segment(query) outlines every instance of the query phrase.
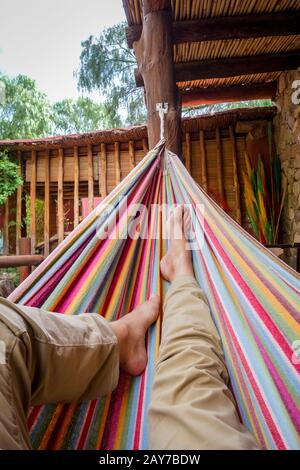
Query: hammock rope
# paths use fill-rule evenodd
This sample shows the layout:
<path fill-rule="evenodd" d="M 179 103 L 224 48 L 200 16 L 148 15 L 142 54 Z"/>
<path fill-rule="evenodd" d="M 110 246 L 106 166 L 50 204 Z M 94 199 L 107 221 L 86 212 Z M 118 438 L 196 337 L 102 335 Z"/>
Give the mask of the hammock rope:
<path fill-rule="evenodd" d="M 295 355 L 294 346 L 300 338 L 300 276 L 266 249 L 239 226 L 197 185 L 177 156 L 166 150 L 162 140 L 107 197 L 50 255 L 10 296 L 10 300 L 23 304 L 71 315 L 87 312 L 97 312 L 109 320 L 116 319 L 128 312 L 155 292 L 161 293 L 162 301 L 169 285 L 160 278 L 159 261 L 167 251 L 166 221 L 173 203 L 187 203 L 191 209 L 194 232 L 192 243 L 194 268 L 197 280 L 205 292 L 216 324 L 221 336 L 232 387 L 242 421 L 253 433 L 262 449 L 296 449 L 300 447 L 300 362 Z M 160 318 L 150 330 L 147 338 L 149 358 L 148 366 L 142 376 L 135 379 L 121 373 L 118 388 L 106 398 L 78 404 L 62 404 L 33 407 L 28 418 L 33 447 L 43 449 L 146 449 L 148 445 L 147 412 L 160 338 L 161 322 Z M 139 206 L 139 218 L 135 216 Z"/>

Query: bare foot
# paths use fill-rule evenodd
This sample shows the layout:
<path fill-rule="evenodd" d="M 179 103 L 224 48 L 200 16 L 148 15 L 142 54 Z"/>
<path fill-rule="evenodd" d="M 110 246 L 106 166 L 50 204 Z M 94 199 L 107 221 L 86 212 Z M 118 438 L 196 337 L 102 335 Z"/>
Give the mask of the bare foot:
<path fill-rule="evenodd" d="M 141 375 L 147 364 L 147 354 L 145 342 L 145 337 L 148 329 L 157 319 L 159 312 L 160 300 L 158 295 L 155 295 L 146 302 L 138 306 L 131 312 L 123 317 L 119 320 L 109 323 L 117 337 L 119 346 L 119 354 L 120 366 L 123 370 L 131 375 Z"/>
<path fill-rule="evenodd" d="M 172 282 L 177 277 L 181 275 L 189 275 L 194 276 L 191 252 L 188 248 L 187 233 L 190 227 L 190 214 L 188 209 L 182 205 L 175 208 L 169 219 L 169 246 L 167 254 L 162 259 L 160 263 L 161 274 L 167 281 Z"/>

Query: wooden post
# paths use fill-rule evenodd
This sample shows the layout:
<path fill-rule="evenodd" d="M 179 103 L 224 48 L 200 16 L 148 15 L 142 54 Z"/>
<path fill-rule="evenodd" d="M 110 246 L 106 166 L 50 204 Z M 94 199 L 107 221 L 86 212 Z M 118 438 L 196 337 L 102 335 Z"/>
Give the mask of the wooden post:
<path fill-rule="evenodd" d="M 50 250 L 50 151 L 46 148 L 45 161 L 45 173 L 44 196 L 44 255 L 48 257 Z"/>
<path fill-rule="evenodd" d="M 147 138 L 143 138 L 142 142 L 143 144 L 143 150 L 146 155 L 148 152 L 149 151 Z"/>
<path fill-rule="evenodd" d="M 63 176 L 64 178 L 63 166 L 64 162 L 63 161 L 63 148 L 59 148 L 58 153 L 58 181 L 57 204 L 58 226 L 58 242 L 60 243 L 63 241 L 64 237 L 64 219 L 63 196 Z"/>
<path fill-rule="evenodd" d="M 17 189 L 16 213 L 16 253 L 18 256 L 19 252 L 19 241 L 21 237 L 22 217 L 22 201 L 23 185 L 19 185 Z M 22 155 L 21 151 L 18 151 L 17 157 L 18 161 L 18 172 L 21 177 L 22 177 Z"/>
<path fill-rule="evenodd" d="M 121 179 L 120 158 L 120 153 L 119 142 L 115 142 L 114 146 L 115 148 L 115 169 L 116 181 L 116 185 L 118 185 L 120 183 Z"/>
<path fill-rule="evenodd" d="M 94 185 L 93 166 L 93 162 L 92 147 L 90 143 L 88 146 L 88 213 L 92 212 L 93 208 L 94 200 L 94 190 L 93 183 Z"/>
<path fill-rule="evenodd" d="M 22 237 L 21 237 L 19 241 L 19 254 L 22 255 L 30 255 L 31 249 L 31 242 L 30 238 Z M 31 270 L 31 266 L 23 266 L 19 268 L 20 283 L 24 281 L 30 274 Z"/>
<path fill-rule="evenodd" d="M 79 223 L 79 162 L 78 151 L 78 147 L 74 147 L 73 153 L 74 167 L 74 229 Z"/>
<path fill-rule="evenodd" d="M 4 241 L 3 248 L 3 253 L 4 255 L 8 255 L 9 253 L 9 199 L 8 197 L 4 205 L 4 231 L 3 236 L 4 238 L 3 243 Z"/>
<path fill-rule="evenodd" d="M 129 141 L 129 151 L 130 165 L 131 171 L 135 166 L 135 156 L 134 141 L 130 140 L 132 141 Z"/>
<path fill-rule="evenodd" d="M 237 154 L 235 136 L 234 131 L 232 126 L 229 126 L 229 133 L 231 142 L 232 154 L 233 176 L 234 189 L 235 193 L 236 215 L 236 219 L 239 224 L 243 223 L 242 222 L 241 211 L 240 190 L 237 167 Z"/>
<path fill-rule="evenodd" d="M 176 154 L 182 155 L 181 142 L 181 114 L 180 95 L 175 80 L 173 57 L 172 28 L 172 19 L 171 0 L 143 0 L 143 29 L 141 37 L 139 41 L 134 43 L 134 48 L 138 62 L 139 72 L 143 79 L 145 89 L 147 112 L 149 147 L 152 148 L 157 144 L 160 139 L 160 119 L 156 109 L 156 103 L 168 103 L 168 112 L 165 119 L 165 135 L 167 147 Z"/>
<path fill-rule="evenodd" d="M 31 249 L 31 254 L 35 254 L 36 236 L 36 181 L 37 177 L 36 158 L 36 150 L 32 150 L 31 157 L 31 172 L 30 195 L 30 227 Z"/>
<path fill-rule="evenodd" d="M 222 146 L 220 130 L 217 126 L 216 131 L 216 138 L 217 158 L 217 175 L 218 189 L 219 195 L 222 199 L 223 201 L 224 197 L 223 174 L 222 167 L 223 169 L 222 160 Z"/>
<path fill-rule="evenodd" d="M 186 139 L 186 153 L 185 164 L 187 169 L 191 174 L 191 142 L 190 133 L 186 133 L 185 137 Z"/>
<path fill-rule="evenodd" d="M 101 150 L 100 159 L 101 165 L 99 181 L 100 185 L 100 193 L 103 198 L 107 196 L 107 179 L 106 181 L 107 165 L 106 147 L 105 143 L 101 143 Z"/>
<path fill-rule="evenodd" d="M 205 139 L 204 131 L 200 129 L 200 153 L 201 165 L 202 185 L 203 189 L 207 192 L 208 188 L 207 179 L 207 165 L 206 160 L 207 160 L 206 156 Z"/>

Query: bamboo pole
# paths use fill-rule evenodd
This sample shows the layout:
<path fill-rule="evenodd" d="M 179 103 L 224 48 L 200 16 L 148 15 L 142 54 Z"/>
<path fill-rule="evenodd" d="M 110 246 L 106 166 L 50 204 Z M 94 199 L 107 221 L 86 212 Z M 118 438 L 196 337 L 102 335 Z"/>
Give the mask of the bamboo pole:
<path fill-rule="evenodd" d="M 50 237 L 50 151 L 46 149 L 45 162 L 45 172 L 44 195 L 44 255 L 48 257 L 50 250 L 50 245 L 49 241 Z"/>
<path fill-rule="evenodd" d="M 103 198 L 107 196 L 107 162 L 106 145 L 105 143 L 101 143 L 101 157 L 100 155 L 101 160 L 101 164 L 100 181 L 100 193 Z"/>
<path fill-rule="evenodd" d="M 134 141 L 130 140 L 132 141 L 129 141 L 129 153 L 130 165 L 131 171 L 135 166 L 135 156 Z"/>
<path fill-rule="evenodd" d="M 88 146 L 88 213 L 92 212 L 94 203 L 94 190 L 93 183 L 94 185 L 93 166 L 93 162 L 92 147 L 90 143 Z"/>
<path fill-rule="evenodd" d="M 229 126 L 229 132 L 231 143 L 232 154 L 233 176 L 234 189 L 235 195 L 236 217 L 237 222 L 240 224 L 242 223 L 241 209 L 240 192 L 240 188 L 238 176 L 237 163 L 237 150 L 235 136 L 234 131 L 232 126 Z"/>
<path fill-rule="evenodd" d="M 220 130 L 217 126 L 216 131 L 216 139 L 217 159 L 217 173 L 218 191 L 221 198 L 224 199 L 225 196 L 223 182 L 223 175 L 222 166 L 223 168 L 222 162 L 223 158 L 222 157 L 222 146 Z"/>
<path fill-rule="evenodd" d="M 37 160 L 36 150 L 32 150 L 31 155 L 31 171 L 30 194 L 30 227 L 31 249 L 31 254 L 35 254 L 36 236 L 36 181 L 37 177 L 36 158 Z"/>
<path fill-rule="evenodd" d="M 202 185 L 203 189 L 207 192 L 208 187 L 207 182 L 207 164 L 206 159 L 207 161 L 206 153 L 205 142 L 205 138 L 204 131 L 200 129 L 200 151 L 201 167 Z"/>
<path fill-rule="evenodd" d="M 185 135 L 186 143 L 186 149 L 185 164 L 187 169 L 190 174 L 191 172 L 191 142 L 190 133 L 187 132 Z"/>
<path fill-rule="evenodd" d="M 58 218 L 58 242 L 60 243 L 63 241 L 64 237 L 64 219 L 63 196 L 63 176 L 64 178 L 63 171 L 64 160 L 63 155 L 63 148 L 59 148 L 58 153 L 58 185 L 57 196 Z"/>
<path fill-rule="evenodd" d="M 79 222 L 79 162 L 78 151 L 78 147 L 74 147 L 73 153 L 74 169 L 74 228 L 78 226 Z"/>
<path fill-rule="evenodd" d="M 120 182 L 121 180 L 121 176 L 120 159 L 120 149 L 119 142 L 115 142 L 114 144 L 115 152 L 115 174 L 116 184 L 117 186 Z"/>
<path fill-rule="evenodd" d="M 16 253 L 18 256 L 19 252 L 19 241 L 21 237 L 22 215 L 22 203 L 23 185 L 19 185 L 17 189 L 16 213 Z M 17 157 L 18 161 L 18 173 L 22 178 L 22 155 L 21 151 L 18 151 Z"/>

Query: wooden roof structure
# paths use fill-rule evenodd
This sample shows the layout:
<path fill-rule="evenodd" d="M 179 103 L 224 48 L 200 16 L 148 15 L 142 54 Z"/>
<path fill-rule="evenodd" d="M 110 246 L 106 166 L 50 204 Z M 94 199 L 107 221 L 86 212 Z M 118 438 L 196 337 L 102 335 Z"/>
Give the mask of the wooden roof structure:
<path fill-rule="evenodd" d="M 193 105 L 253 99 L 274 98 L 276 91 L 277 79 L 282 71 L 297 69 L 300 65 L 300 0 L 142 0 L 122 0 L 128 23 L 126 30 L 128 46 L 134 48 L 138 64 L 135 74 L 137 86 L 145 86 L 147 107 L 151 106 L 149 98 L 152 94 L 166 97 L 166 88 L 173 80 L 180 91 L 182 105 Z M 164 76 L 168 84 L 162 85 L 162 90 L 152 92 L 147 75 L 154 59 L 153 68 L 160 68 L 155 58 L 156 53 L 164 64 L 156 78 Z M 169 46 L 172 65 L 168 68 L 166 56 Z M 168 73 L 171 77 L 168 83 Z M 163 49 L 159 44 L 164 44 Z"/>

